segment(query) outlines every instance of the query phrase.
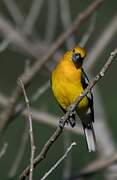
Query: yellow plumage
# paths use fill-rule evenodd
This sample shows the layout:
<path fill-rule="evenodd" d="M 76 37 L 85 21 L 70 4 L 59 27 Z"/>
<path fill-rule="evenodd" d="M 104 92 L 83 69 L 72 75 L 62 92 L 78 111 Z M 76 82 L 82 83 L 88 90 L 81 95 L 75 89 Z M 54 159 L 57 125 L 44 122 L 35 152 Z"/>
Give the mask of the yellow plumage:
<path fill-rule="evenodd" d="M 80 66 L 76 68 L 76 67 L 73 62 L 71 58 L 72 56 L 72 51 L 68 51 L 70 52 L 67 52 L 53 71 L 52 74 L 52 89 L 55 97 L 59 103 L 62 107 L 62 108 L 67 109 L 68 106 L 75 101 L 78 96 L 84 91 L 81 81 L 81 75 L 82 73 L 81 66 Z M 82 110 L 88 106 L 88 102 L 87 97 L 84 97 L 82 101 L 79 103 L 78 107 L 81 111 Z M 85 51 L 83 50 L 81 51 L 81 48 L 75 48 L 77 52 L 82 52 L 82 56 L 84 57 L 85 55 Z"/>
<path fill-rule="evenodd" d="M 54 96 L 64 111 L 65 112 L 70 104 L 72 104 L 76 99 L 84 90 L 87 86 L 87 82 L 86 81 L 87 77 L 82 68 L 83 61 L 84 57 L 85 59 L 86 53 L 84 49 L 80 47 L 77 47 L 67 52 L 61 59 L 55 68 L 52 73 L 51 82 L 52 89 Z M 95 136 L 93 126 L 94 118 L 93 101 L 93 97 L 91 91 L 88 95 L 83 98 L 76 108 L 77 113 L 82 123 L 86 139 L 87 145 L 89 151 L 95 151 L 96 147 L 95 146 Z M 75 114 L 73 113 L 69 119 L 69 123 L 73 128 L 75 124 Z"/>

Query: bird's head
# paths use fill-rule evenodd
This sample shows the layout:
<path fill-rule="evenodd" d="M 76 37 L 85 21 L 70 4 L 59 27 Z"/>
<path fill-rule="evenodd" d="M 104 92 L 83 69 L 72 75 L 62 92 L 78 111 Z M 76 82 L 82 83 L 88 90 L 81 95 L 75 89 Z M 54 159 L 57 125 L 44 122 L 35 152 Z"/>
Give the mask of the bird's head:
<path fill-rule="evenodd" d="M 85 58 L 86 54 L 86 52 L 84 48 L 78 47 L 76 47 L 72 49 L 71 52 L 72 53 L 71 56 L 72 54 L 71 58 L 74 63 L 82 63 L 84 58 Z"/>
<path fill-rule="evenodd" d="M 78 46 L 79 47 L 76 47 L 66 53 L 66 59 L 67 59 L 73 62 L 76 67 L 77 68 L 81 67 L 83 63 L 83 62 L 84 57 L 85 59 L 86 53 L 85 49 Z"/>

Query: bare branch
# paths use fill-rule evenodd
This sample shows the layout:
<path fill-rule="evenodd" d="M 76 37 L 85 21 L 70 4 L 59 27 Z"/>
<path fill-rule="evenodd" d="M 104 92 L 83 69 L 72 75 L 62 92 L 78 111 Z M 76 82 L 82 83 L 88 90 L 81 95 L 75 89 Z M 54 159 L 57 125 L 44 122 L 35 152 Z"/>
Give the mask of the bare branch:
<path fill-rule="evenodd" d="M 26 37 L 22 32 L 16 29 L 16 27 L 12 26 L 14 25 L 10 23 L 10 22 L 0 15 L 0 33 L 6 38 L 4 39 L 8 39 L 11 44 L 13 45 L 12 47 L 14 50 L 24 54 L 31 58 L 35 58 L 37 59 L 39 57 L 40 51 L 42 55 L 43 53 L 48 51 L 49 49 L 49 47 L 43 42 L 39 40 L 35 42 L 33 42 Z M 61 53 L 57 51 L 54 56 L 54 58 L 56 61 L 61 57 Z"/>
<path fill-rule="evenodd" d="M 68 179 L 66 178 L 70 177 L 72 169 L 72 163 L 73 157 L 72 159 L 72 154 L 70 154 L 69 157 L 64 160 L 62 172 L 62 177 L 61 175 L 62 179 Z M 64 150 L 66 150 L 66 149 L 69 145 L 71 141 L 71 133 L 70 133 L 66 131 L 67 132 L 63 134 L 63 142 Z M 84 137 L 84 132 L 83 135 Z M 74 129 L 73 127 L 72 129 Z"/>
<path fill-rule="evenodd" d="M 101 70 L 96 76 L 89 84 L 86 89 L 85 89 L 83 93 L 81 93 L 80 97 L 78 97 L 74 103 L 69 106 L 67 111 L 65 115 L 61 118 L 62 124 L 62 126 L 57 128 L 56 130 L 50 138 L 45 144 L 40 153 L 34 160 L 34 167 L 36 167 L 36 165 L 40 163 L 46 156 L 48 151 L 53 144 L 59 137 L 62 134 L 63 130 L 64 127 L 66 123 L 69 118 L 70 114 L 75 108 L 78 103 L 80 103 L 80 102 L 95 85 L 95 84 L 100 81 L 103 76 L 104 78 L 105 73 L 106 73 L 110 66 L 117 54 L 117 48 L 113 51 L 112 51 L 106 63 Z M 26 178 L 29 173 L 29 165 L 23 172 L 20 177 L 19 179 L 22 180 Z"/>
<path fill-rule="evenodd" d="M 100 96 L 98 86 L 97 86 L 93 92 L 94 96 L 94 107 L 96 107 L 95 110 L 95 130 L 98 147 L 98 155 L 101 160 L 101 158 L 104 159 L 111 157 L 110 156 L 116 152 L 116 145 L 113 138 L 111 128 L 108 123 L 106 115 L 104 102 L 102 100 Z M 112 175 L 111 177 L 109 176 L 116 173 L 114 172 L 117 172 L 117 164 L 110 166 L 104 172 L 104 176 L 106 180 L 113 180 Z"/>
<path fill-rule="evenodd" d="M 5 39 L 9 39 L 7 40 L 12 43 L 17 47 L 18 47 L 20 51 L 20 48 L 24 54 L 28 54 L 29 56 L 35 58 L 33 57 L 37 58 L 36 54 L 37 56 L 37 54 L 34 49 L 33 46 L 33 42 L 32 42 L 23 35 L 23 33 L 22 33 L 15 28 L 13 28 L 10 22 L 0 15 L 0 32 L 4 37 L 5 35 Z"/>
<path fill-rule="evenodd" d="M 74 146 L 76 145 L 76 142 L 75 142 L 71 143 L 71 144 L 68 148 L 64 154 L 52 167 L 49 171 L 45 173 L 45 175 L 39 180 L 45 180 L 56 168 L 68 155 L 68 154 L 71 150 L 73 147 Z"/>
<path fill-rule="evenodd" d="M 48 81 L 45 83 L 39 88 L 37 90 L 32 96 L 31 98 L 31 102 L 35 102 L 41 95 L 45 93 L 45 91 L 47 91 L 49 89 L 50 85 L 50 81 Z"/>
<path fill-rule="evenodd" d="M 60 8 L 61 12 L 60 15 L 62 23 L 62 25 L 65 32 L 70 26 L 72 22 L 71 17 L 70 11 L 69 0 L 63 0 L 65 1 L 61 0 L 60 1 Z M 72 36 L 71 36 L 67 39 L 66 40 L 67 48 L 69 49 L 73 47 L 74 45 L 75 47 L 75 38 L 73 34 Z"/>
<path fill-rule="evenodd" d="M 91 67 L 92 69 L 93 67 L 94 66 L 97 59 L 99 59 L 99 55 L 103 52 L 106 47 L 110 42 L 110 41 L 112 38 L 117 32 L 117 15 L 115 15 L 112 19 L 110 23 L 105 28 L 100 36 L 98 37 L 97 42 L 94 43 L 96 44 L 92 46 L 91 53 L 89 51 L 88 57 L 87 55 L 87 60 L 85 65 L 88 70 L 91 71 Z"/>
<path fill-rule="evenodd" d="M 30 169 L 29 180 L 32 180 L 33 178 L 33 163 L 35 151 L 34 137 L 33 133 L 32 122 L 32 113 L 31 113 L 29 100 L 26 94 L 26 93 L 23 82 L 21 79 L 19 81 L 21 85 L 21 86 L 24 96 L 27 108 L 28 117 L 29 121 L 30 138 L 31 152 L 30 165 Z"/>
<path fill-rule="evenodd" d="M 45 33 L 44 32 L 45 36 L 45 40 L 47 43 L 47 44 L 51 43 L 54 38 L 54 36 L 56 33 L 55 34 L 56 28 L 57 18 L 57 14 L 58 10 L 57 12 L 58 8 L 57 10 L 58 6 L 57 5 L 58 1 L 56 0 L 52 0 L 48 1 L 48 12 L 46 24 Z"/>
<path fill-rule="evenodd" d="M 4 144 L 1 150 L 0 151 L 0 159 L 3 157 L 7 149 L 8 145 L 9 144 L 5 143 Z"/>
<path fill-rule="evenodd" d="M 10 42 L 8 39 L 4 39 L 2 43 L 0 45 L 0 53 L 4 51 L 8 46 Z"/>

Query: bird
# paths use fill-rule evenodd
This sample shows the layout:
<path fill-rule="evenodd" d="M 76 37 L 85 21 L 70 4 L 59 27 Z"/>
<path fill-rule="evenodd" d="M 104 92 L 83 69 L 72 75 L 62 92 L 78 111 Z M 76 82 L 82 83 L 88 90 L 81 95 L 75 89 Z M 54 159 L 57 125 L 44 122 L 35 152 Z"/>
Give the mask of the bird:
<path fill-rule="evenodd" d="M 66 52 L 52 71 L 51 76 L 51 88 L 54 96 L 64 113 L 66 113 L 67 109 L 83 92 L 87 87 L 89 83 L 89 80 L 83 68 L 83 64 L 85 60 L 86 55 L 86 51 L 83 47 L 77 46 Z M 73 127 L 75 126 L 76 122 L 76 113 L 81 121 L 84 132 L 85 137 L 87 146 L 89 152 L 95 152 L 96 150 L 96 140 L 93 123 L 94 125 L 94 116 L 93 95 L 91 89 L 90 91 L 80 102 L 76 107 L 75 112 L 72 113 L 69 119 L 69 124 Z"/>

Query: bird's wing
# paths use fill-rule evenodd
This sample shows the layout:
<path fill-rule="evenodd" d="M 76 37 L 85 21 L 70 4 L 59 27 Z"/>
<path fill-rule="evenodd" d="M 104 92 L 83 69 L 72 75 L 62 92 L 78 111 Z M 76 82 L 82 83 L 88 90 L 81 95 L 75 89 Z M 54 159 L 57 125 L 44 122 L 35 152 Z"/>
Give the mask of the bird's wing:
<path fill-rule="evenodd" d="M 94 113 L 93 100 L 93 95 L 91 91 L 86 95 L 87 97 L 89 102 L 89 106 L 91 113 L 91 117 L 93 118 L 91 118 L 94 123 Z M 82 67 L 82 71 L 81 82 L 84 90 L 85 89 L 86 89 L 89 83 L 89 80 L 86 74 L 83 69 Z"/>

